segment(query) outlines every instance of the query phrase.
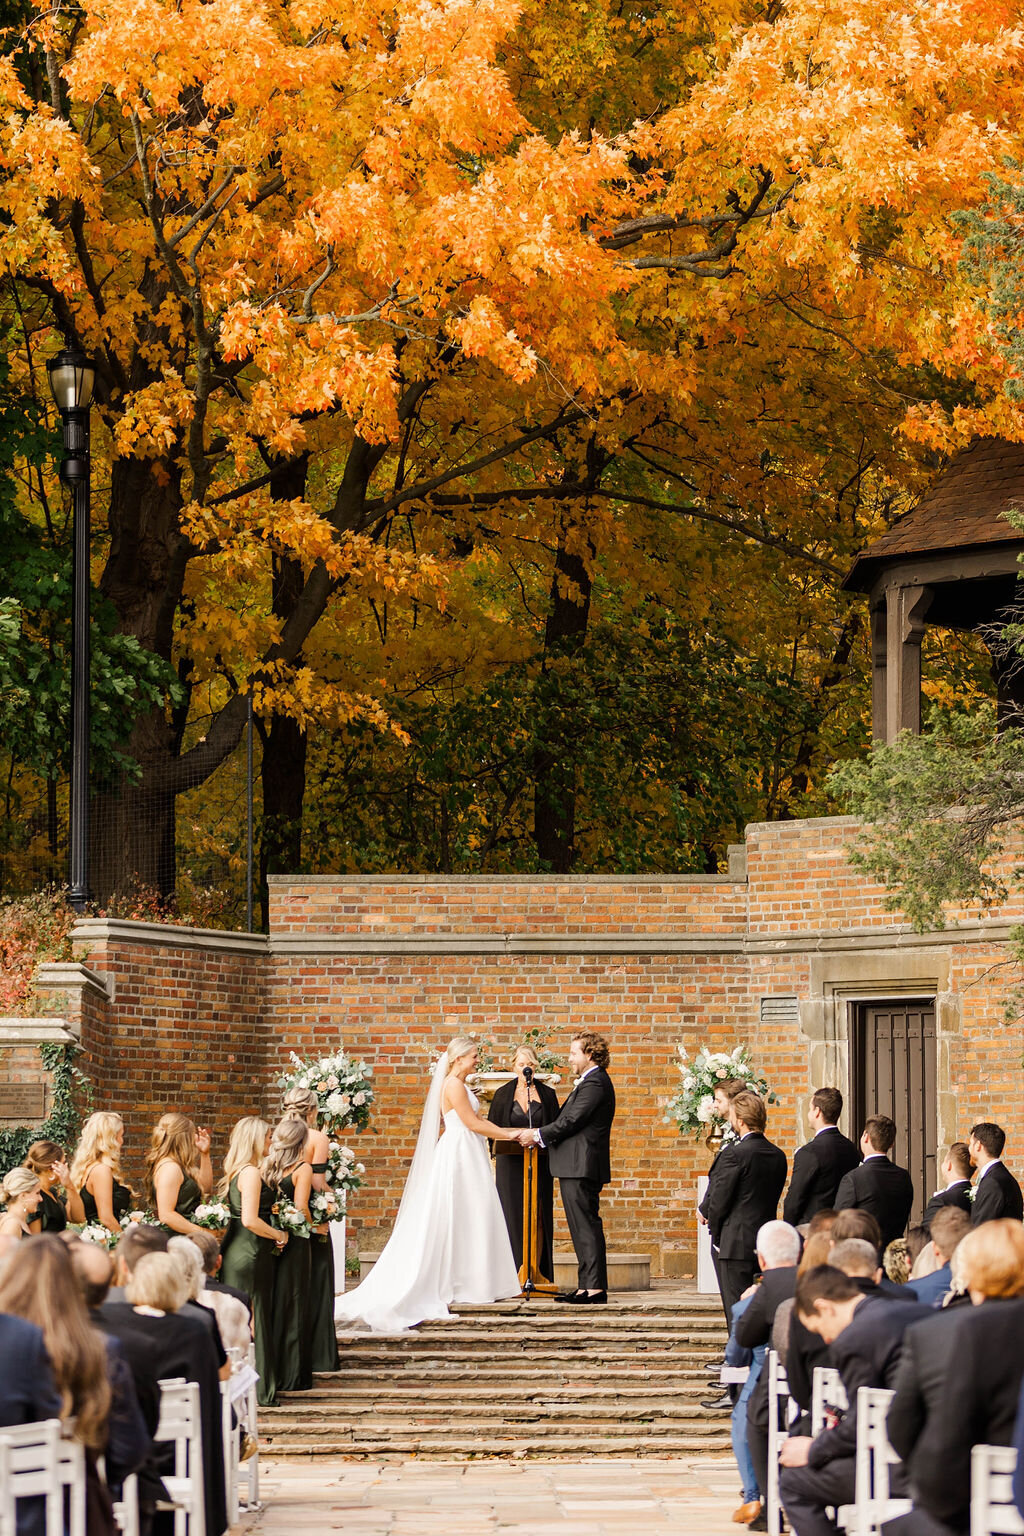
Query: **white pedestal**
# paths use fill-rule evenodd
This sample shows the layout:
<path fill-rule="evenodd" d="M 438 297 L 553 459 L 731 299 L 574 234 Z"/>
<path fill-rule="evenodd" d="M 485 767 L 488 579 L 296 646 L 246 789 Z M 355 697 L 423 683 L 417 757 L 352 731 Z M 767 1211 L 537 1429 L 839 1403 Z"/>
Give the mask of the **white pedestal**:
<path fill-rule="evenodd" d="M 335 1295 L 345 1294 L 346 1284 L 346 1239 L 347 1221 L 343 1220 L 331 1222 L 329 1228 L 333 1249 L 335 1278 L 334 1283 Z"/>
<path fill-rule="evenodd" d="M 698 1219 L 697 1224 L 697 1289 L 700 1294 L 718 1294 L 719 1290 L 711 1255 L 711 1243 L 708 1227 Z M 701 1202 L 707 1189 L 709 1181 L 707 1175 L 698 1177 L 697 1204 Z"/>

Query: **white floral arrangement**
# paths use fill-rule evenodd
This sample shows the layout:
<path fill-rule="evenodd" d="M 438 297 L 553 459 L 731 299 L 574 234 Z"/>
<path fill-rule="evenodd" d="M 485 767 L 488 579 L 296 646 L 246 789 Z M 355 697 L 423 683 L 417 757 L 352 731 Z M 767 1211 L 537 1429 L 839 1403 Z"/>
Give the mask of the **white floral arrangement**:
<path fill-rule="evenodd" d="M 108 1230 L 100 1221 L 81 1224 L 69 1224 L 68 1230 L 73 1232 L 83 1241 L 95 1244 L 110 1250 L 115 1248 L 120 1239 L 121 1233 Z"/>
<path fill-rule="evenodd" d="M 340 1050 L 320 1057 L 303 1059 L 294 1052 L 289 1053 L 295 1070 L 281 1076 L 280 1083 L 283 1093 L 294 1087 L 309 1089 L 316 1095 L 320 1120 L 328 1134 L 340 1134 L 344 1129 L 364 1130 L 369 1123 L 374 1094 L 371 1082 L 372 1070 L 364 1061 L 350 1057 L 345 1051 Z"/>
<path fill-rule="evenodd" d="M 691 1062 L 683 1045 L 677 1045 L 678 1068 L 683 1080 L 680 1090 L 667 1102 L 665 1120 L 675 1125 L 680 1133 L 699 1135 L 702 1131 L 721 1129 L 723 1144 L 735 1140 L 736 1135 L 731 1126 L 717 1115 L 714 1104 L 714 1092 L 720 1082 L 730 1079 L 742 1079 L 749 1090 L 755 1092 L 769 1104 L 775 1105 L 780 1101 L 771 1090 L 765 1077 L 753 1067 L 747 1046 L 738 1046 L 731 1052 L 714 1052 L 701 1045 Z"/>
<path fill-rule="evenodd" d="M 272 1204 L 272 1225 L 292 1236 L 304 1238 L 310 1237 L 312 1229 L 310 1224 L 295 1204 L 281 1196 Z"/>
<path fill-rule="evenodd" d="M 119 1223 L 123 1231 L 134 1225 L 160 1225 L 156 1216 L 148 1210 L 139 1209 L 127 1212 L 120 1217 Z"/>
<path fill-rule="evenodd" d="M 327 1184 L 332 1191 L 352 1191 L 360 1187 L 365 1170 L 364 1164 L 357 1161 L 354 1152 L 334 1139 L 329 1141 L 327 1165 L 325 1176 Z M 342 1210 L 339 1216 L 331 1219 L 343 1219 L 345 1212 L 345 1202 L 341 1201 Z"/>
<path fill-rule="evenodd" d="M 310 1197 L 309 1206 L 315 1226 L 321 1226 L 333 1221 L 342 1221 L 346 1215 L 344 1203 L 330 1188 L 313 1192 Z"/>
<path fill-rule="evenodd" d="M 231 1222 L 231 1212 L 229 1206 L 223 1202 L 212 1201 L 199 1204 L 189 1218 L 194 1225 L 207 1230 L 218 1232 L 225 1232 Z"/>
<path fill-rule="evenodd" d="M 478 1060 L 475 1073 L 487 1073 L 493 1071 L 495 1058 L 493 1041 L 488 1037 L 482 1037 L 473 1032 L 469 1032 L 465 1037 L 477 1047 L 478 1055 Z M 428 1054 L 428 1072 L 432 1076 L 439 1062 L 444 1055 L 446 1048 L 434 1048 Z"/>

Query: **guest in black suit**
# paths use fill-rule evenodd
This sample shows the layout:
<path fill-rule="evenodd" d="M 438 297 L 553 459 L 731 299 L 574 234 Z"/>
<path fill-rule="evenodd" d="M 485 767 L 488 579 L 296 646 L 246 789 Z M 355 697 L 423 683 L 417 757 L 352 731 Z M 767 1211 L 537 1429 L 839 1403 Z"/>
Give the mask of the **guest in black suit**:
<path fill-rule="evenodd" d="M 971 1129 L 969 1145 L 971 1155 L 978 1169 L 971 1215 L 972 1225 L 976 1227 L 988 1221 L 1005 1218 L 1021 1221 L 1024 1217 L 1024 1200 L 1020 1186 L 1001 1161 L 1005 1140 L 1005 1133 L 999 1126 L 992 1123 L 980 1123 Z"/>
<path fill-rule="evenodd" d="M 877 1250 L 871 1242 L 864 1239 L 848 1238 L 834 1243 L 830 1254 L 829 1263 L 857 1282 L 864 1294 L 901 1302 L 915 1302 L 917 1298 L 915 1290 L 907 1284 L 892 1281 L 885 1273 Z"/>
<path fill-rule="evenodd" d="M 787 1171 L 785 1153 L 764 1136 L 767 1114 L 763 1100 L 756 1094 L 745 1090 L 732 1100 L 731 1111 L 740 1138 L 723 1150 L 718 1175 L 711 1187 L 707 1215 L 712 1243 L 718 1250 L 723 1304 L 731 1327 L 732 1307 L 757 1274 L 756 1235 L 765 1223 L 775 1219 Z"/>
<path fill-rule="evenodd" d="M 859 1387 L 891 1387 L 897 1367 L 903 1336 L 910 1324 L 931 1313 L 917 1304 L 895 1305 L 881 1296 L 865 1296 L 854 1279 L 831 1266 L 822 1266 L 799 1277 L 794 1308 L 807 1328 L 819 1334 L 829 1345 L 833 1365 L 839 1370 L 850 1406 L 833 1429 L 826 1429 L 813 1440 L 793 1436 L 783 1444 L 781 1456 L 780 1494 L 791 1528 L 801 1536 L 837 1536 L 838 1528 L 827 1510 L 853 1502 L 855 1490 L 856 1406 Z"/>
<path fill-rule="evenodd" d="M 0 1429 L 61 1417 L 62 1401 L 56 1387 L 41 1328 L 19 1317 L 0 1313 Z M 41 1499 L 19 1500 L 16 1512 L 16 1536 L 42 1536 L 45 1531 L 45 1508 Z"/>
<path fill-rule="evenodd" d="M 895 1383 L 896 1393 L 888 1413 L 888 1434 L 894 1449 L 907 1464 L 914 1510 L 885 1526 L 888 1536 L 966 1536 L 970 1525 L 971 1449 L 976 1444 L 1011 1445 L 1024 1367 L 1024 1234 L 1020 1222 L 1001 1220 L 968 1234 L 961 1243 L 959 1263 L 973 1306 L 942 1311 L 908 1329 Z"/>
<path fill-rule="evenodd" d="M 735 1133 L 731 1112 L 732 1100 L 740 1093 L 746 1091 L 746 1083 L 739 1078 L 722 1080 L 715 1089 L 713 1095 L 715 1115 L 729 1126 L 730 1132 Z M 720 1168 L 722 1155 L 728 1145 L 724 1143 L 719 1146 L 708 1173 L 708 1185 L 697 1209 L 698 1219 L 702 1225 L 707 1226 L 707 1214 L 716 1177 Z M 711 1255 L 720 1297 L 723 1293 L 718 1250 L 712 1242 Z M 730 1325 L 729 1313 L 726 1309 L 726 1324 Z"/>
<path fill-rule="evenodd" d="M 856 1208 L 866 1210 L 878 1221 L 882 1236 L 881 1251 L 891 1242 L 904 1234 L 913 1204 L 914 1192 L 910 1173 L 889 1160 L 888 1155 L 896 1140 L 896 1125 L 887 1116 L 873 1116 L 867 1120 L 861 1140 L 863 1161 L 859 1167 L 847 1173 L 840 1183 L 836 1198 L 836 1209 Z"/>
<path fill-rule="evenodd" d="M 737 1319 L 734 1332 L 735 1341 L 742 1347 L 753 1350 L 770 1343 L 776 1314 L 780 1305 L 794 1296 L 797 1277 L 797 1262 L 800 1256 L 800 1238 L 794 1227 L 782 1221 L 772 1221 L 761 1227 L 756 1240 L 756 1258 L 763 1275 L 746 1309 Z M 746 1433 L 747 1443 L 762 1498 L 760 1505 L 740 1507 L 733 1519 L 738 1523 L 748 1524 L 759 1515 L 767 1485 L 767 1450 L 768 1374 L 763 1365 L 746 1405 Z"/>
<path fill-rule="evenodd" d="M 941 1171 L 946 1181 L 944 1188 L 933 1194 L 926 1207 L 921 1223 L 929 1232 L 932 1219 L 939 1209 L 950 1206 L 962 1209 L 969 1217 L 972 1213 L 971 1178 L 974 1168 L 968 1144 L 963 1142 L 954 1142 L 941 1166 Z"/>
<path fill-rule="evenodd" d="M 549 1152 L 550 1173 L 559 1179 L 562 1199 L 578 1264 L 578 1290 L 560 1295 L 559 1300 L 580 1304 L 604 1304 L 607 1300 L 607 1272 L 606 1245 L 600 1211 L 600 1191 L 610 1180 L 610 1136 L 615 1110 L 615 1092 L 606 1068 L 610 1058 L 606 1040 L 596 1032 L 584 1032 L 572 1039 L 568 1060 L 578 1080 L 556 1119 L 534 1131 L 522 1130 L 519 1139 L 525 1147 L 532 1140 Z"/>
<path fill-rule="evenodd" d="M 513 1063 L 517 1076 L 495 1092 L 487 1118 L 496 1125 L 519 1130 L 529 1125 L 554 1122 L 559 1112 L 559 1101 L 552 1087 L 536 1079 L 538 1059 L 531 1046 L 522 1045 L 516 1051 Z M 523 1253 L 523 1187 L 524 1151 L 516 1142 L 503 1142 L 501 1153 L 495 1158 L 495 1181 L 517 1268 L 521 1266 Z M 540 1272 L 549 1279 L 553 1279 L 553 1182 L 547 1152 L 540 1152 L 537 1161 L 537 1192 L 540 1252 L 537 1256 Z"/>
<path fill-rule="evenodd" d="M 783 1209 L 783 1219 L 795 1227 L 808 1221 L 820 1210 L 834 1207 L 836 1195 L 843 1176 L 859 1165 L 862 1156 L 856 1147 L 837 1127 L 843 1106 L 842 1094 L 837 1088 L 818 1088 L 811 1098 L 808 1119 L 814 1133 L 813 1139 L 795 1152 L 790 1183 Z"/>

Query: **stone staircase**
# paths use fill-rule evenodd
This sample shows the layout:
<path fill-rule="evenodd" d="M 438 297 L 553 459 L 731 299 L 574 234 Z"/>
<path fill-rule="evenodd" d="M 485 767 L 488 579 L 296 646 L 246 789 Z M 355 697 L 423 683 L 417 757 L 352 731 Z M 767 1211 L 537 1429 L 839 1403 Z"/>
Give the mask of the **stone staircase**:
<path fill-rule="evenodd" d="M 574 1308 L 548 1301 L 498 1303 L 487 1307 L 462 1307 L 449 1322 L 425 1324 L 405 1336 L 340 1333 L 341 1371 L 317 1376 L 311 1392 L 285 1395 L 279 1408 L 260 1410 L 260 1445 L 272 1456 L 334 1455 L 359 1459 L 590 1458 L 690 1455 L 729 1449 L 729 1416 L 705 1413 L 698 1401 L 710 1392 L 705 1366 L 724 1348 L 725 1332 L 720 1303 L 691 1291 L 669 1290 L 613 1295 L 607 1308 Z"/>

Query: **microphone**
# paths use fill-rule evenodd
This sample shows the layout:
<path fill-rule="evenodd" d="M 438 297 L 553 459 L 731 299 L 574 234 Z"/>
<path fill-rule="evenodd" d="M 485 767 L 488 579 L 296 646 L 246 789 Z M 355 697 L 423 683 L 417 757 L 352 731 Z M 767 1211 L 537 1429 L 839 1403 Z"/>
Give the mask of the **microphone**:
<path fill-rule="evenodd" d="M 534 1077 L 534 1069 L 530 1066 L 524 1066 L 523 1073 L 524 1081 L 528 1087 L 532 1084 Z"/>

